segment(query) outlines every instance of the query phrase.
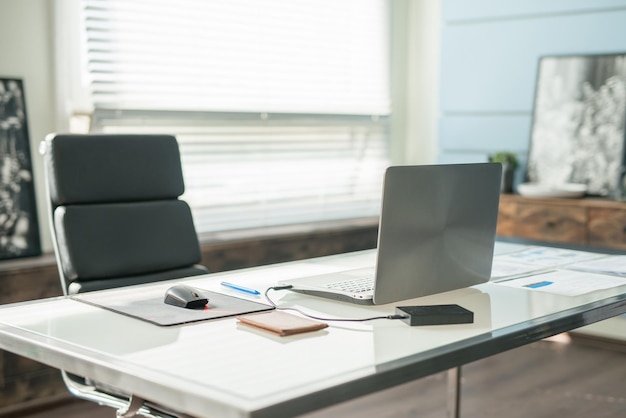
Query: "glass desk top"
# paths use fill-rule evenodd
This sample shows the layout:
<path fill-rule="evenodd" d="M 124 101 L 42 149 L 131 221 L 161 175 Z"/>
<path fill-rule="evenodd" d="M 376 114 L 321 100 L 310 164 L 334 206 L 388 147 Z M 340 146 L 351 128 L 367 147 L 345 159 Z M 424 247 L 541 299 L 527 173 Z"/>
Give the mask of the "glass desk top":
<path fill-rule="evenodd" d="M 178 326 L 163 327 L 64 297 L 7 305 L 0 308 L 0 348 L 25 356 L 63 370 L 88 377 L 178 409 L 195 416 L 254 417 L 295 415 L 451 368 L 549 336 L 626 312 L 626 284 L 570 296 L 490 282 L 478 286 L 388 305 L 362 306 L 283 291 L 271 291 L 272 300 L 285 307 L 295 307 L 321 317 L 356 318 L 395 314 L 395 306 L 405 305 L 457 304 L 474 312 L 474 324 L 411 327 L 399 320 L 377 320 L 359 323 L 329 322 L 329 328 L 311 333 L 281 337 L 241 324 L 233 317 Z M 284 279 L 361 267 L 373 263 L 374 250 L 352 253 L 214 274 L 152 285 L 165 289 L 173 283 L 183 282 L 201 288 L 264 303 L 264 296 L 248 295 L 220 286 L 220 281 L 239 283 L 262 291 Z M 526 247 L 499 243 L 495 258 L 517 253 Z"/>

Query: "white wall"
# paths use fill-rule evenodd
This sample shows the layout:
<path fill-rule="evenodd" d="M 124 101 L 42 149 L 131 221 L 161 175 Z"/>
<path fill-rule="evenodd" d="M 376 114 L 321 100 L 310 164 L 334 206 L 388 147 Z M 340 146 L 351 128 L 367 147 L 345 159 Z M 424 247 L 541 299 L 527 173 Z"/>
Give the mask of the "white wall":
<path fill-rule="evenodd" d="M 391 159 L 394 164 L 433 164 L 437 156 L 437 149 L 439 106 L 439 77 L 441 18 L 441 0 L 392 0 L 391 63 L 392 100 Z"/>
<path fill-rule="evenodd" d="M 51 251 L 51 244 L 45 209 L 43 171 L 42 160 L 38 152 L 39 142 L 49 133 L 54 131 L 54 99 L 53 95 L 54 85 L 52 46 L 53 39 L 51 25 L 52 0 L 0 0 L 0 77 L 19 78 L 23 80 L 29 133 L 39 217 L 39 226 L 44 251 Z"/>

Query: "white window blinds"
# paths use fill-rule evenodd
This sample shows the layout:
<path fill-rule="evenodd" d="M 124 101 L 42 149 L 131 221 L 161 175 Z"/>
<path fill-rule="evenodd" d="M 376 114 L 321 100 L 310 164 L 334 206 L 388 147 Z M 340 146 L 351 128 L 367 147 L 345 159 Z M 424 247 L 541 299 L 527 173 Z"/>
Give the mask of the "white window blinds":
<path fill-rule="evenodd" d="M 92 130 L 103 132 L 154 132 L 175 134 L 180 144 L 187 189 L 184 197 L 192 207 L 197 229 L 202 232 L 374 215 L 378 213 L 382 173 L 387 164 L 388 120 L 390 115 L 388 5 L 385 0 L 132 0 L 83 0 L 86 55 L 94 113 Z"/>

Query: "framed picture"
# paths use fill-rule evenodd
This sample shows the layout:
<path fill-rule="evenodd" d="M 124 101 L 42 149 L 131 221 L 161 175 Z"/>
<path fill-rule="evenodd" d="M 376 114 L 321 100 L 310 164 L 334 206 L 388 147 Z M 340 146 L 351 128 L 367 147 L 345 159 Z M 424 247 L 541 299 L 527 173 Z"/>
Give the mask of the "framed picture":
<path fill-rule="evenodd" d="M 549 56 L 540 58 L 538 71 L 533 118 L 526 176 L 528 181 L 555 187 L 567 183 L 585 184 L 589 195 L 621 197 L 621 179 L 624 162 L 624 150 L 626 103 L 626 53 L 620 54 L 568 56 Z"/>
<path fill-rule="evenodd" d="M 22 80 L 0 78 L 0 260 L 37 255 L 41 254 L 40 241 L 33 178 L 23 85 Z"/>

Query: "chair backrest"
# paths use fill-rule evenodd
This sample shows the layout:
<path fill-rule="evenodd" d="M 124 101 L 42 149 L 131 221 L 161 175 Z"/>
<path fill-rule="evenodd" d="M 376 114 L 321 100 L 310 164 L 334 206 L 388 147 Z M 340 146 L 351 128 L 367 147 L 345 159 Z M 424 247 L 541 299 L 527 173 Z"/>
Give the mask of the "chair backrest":
<path fill-rule="evenodd" d="M 206 268 L 197 264 L 201 259 L 200 247 L 189 206 L 178 197 L 185 191 L 178 145 L 175 137 L 167 135 L 48 135 L 42 148 L 48 193 L 50 222 L 54 247 L 64 292 L 68 294 L 183 277 L 207 273 Z"/>

